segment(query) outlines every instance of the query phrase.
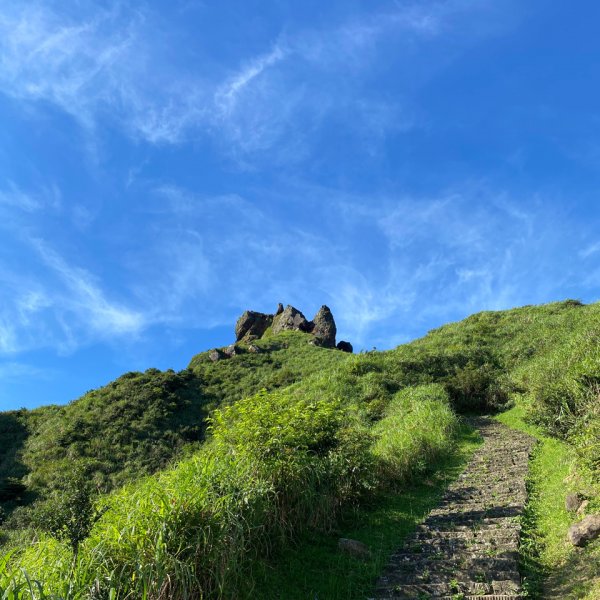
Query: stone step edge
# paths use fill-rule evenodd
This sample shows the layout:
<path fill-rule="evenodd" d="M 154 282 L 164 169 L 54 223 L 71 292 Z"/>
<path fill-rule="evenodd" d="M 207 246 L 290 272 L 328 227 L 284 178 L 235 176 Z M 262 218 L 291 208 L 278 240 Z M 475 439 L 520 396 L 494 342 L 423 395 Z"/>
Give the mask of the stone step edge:
<path fill-rule="evenodd" d="M 464 595 L 462 600 L 524 600 L 523 595 Z M 417 600 L 415 597 L 403 596 L 390 596 L 384 600 Z M 443 596 L 432 596 L 430 600 L 455 600 L 455 596 L 450 596 L 447 595 Z M 367 600 L 377 600 L 374 598 L 370 598 Z"/>

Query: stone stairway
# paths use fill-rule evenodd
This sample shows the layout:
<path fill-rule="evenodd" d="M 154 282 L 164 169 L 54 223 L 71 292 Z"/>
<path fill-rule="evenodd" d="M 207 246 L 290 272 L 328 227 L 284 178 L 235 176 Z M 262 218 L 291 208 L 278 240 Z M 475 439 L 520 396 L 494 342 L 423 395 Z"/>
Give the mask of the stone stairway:
<path fill-rule="evenodd" d="M 447 491 L 439 507 L 433 510 L 419 527 L 392 556 L 376 587 L 376 597 L 381 599 L 408 600 L 444 599 L 451 600 L 516 600 L 521 598 L 521 583 L 518 567 L 518 552 L 520 529 L 519 518 L 523 511 L 526 500 L 525 478 L 527 473 L 529 456 L 534 440 L 525 434 L 510 429 L 490 419 L 478 417 L 472 424 L 479 429 L 484 442 L 474 455 L 466 469 Z"/>

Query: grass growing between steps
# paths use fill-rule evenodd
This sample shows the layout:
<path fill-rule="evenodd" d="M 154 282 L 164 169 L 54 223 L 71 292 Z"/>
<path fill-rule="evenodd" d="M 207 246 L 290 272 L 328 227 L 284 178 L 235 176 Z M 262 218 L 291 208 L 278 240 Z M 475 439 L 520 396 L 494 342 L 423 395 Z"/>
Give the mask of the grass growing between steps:
<path fill-rule="evenodd" d="M 269 600 L 364 600 L 372 593 L 375 580 L 382 571 L 390 555 L 437 504 L 446 488 L 463 470 L 475 449 L 481 444 L 481 439 L 477 432 L 463 425 L 458 433 L 456 449 L 442 461 L 435 465 L 435 470 L 421 480 L 405 486 L 399 491 L 381 494 L 373 504 L 348 515 L 347 524 L 330 533 L 314 534 L 301 538 L 295 546 L 286 550 L 274 560 L 256 565 L 256 586 L 246 597 Z M 364 542 L 371 550 L 371 559 L 363 560 L 345 555 L 338 550 L 337 544 L 340 536 Z"/>
<path fill-rule="evenodd" d="M 565 510 L 565 496 L 571 491 L 570 482 L 573 477 L 575 462 L 575 450 L 567 444 L 544 434 L 540 429 L 525 422 L 525 411 L 523 407 L 517 406 L 497 417 L 499 421 L 512 428 L 523 431 L 535 437 L 539 441 L 532 454 L 528 479 L 529 498 L 523 521 L 521 555 L 525 589 L 529 597 L 534 599 L 559 598 L 563 600 L 600 600 L 600 579 L 597 574 L 600 561 L 600 544 L 596 543 L 584 549 L 574 548 L 567 540 L 567 531 L 576 518 Z"/>

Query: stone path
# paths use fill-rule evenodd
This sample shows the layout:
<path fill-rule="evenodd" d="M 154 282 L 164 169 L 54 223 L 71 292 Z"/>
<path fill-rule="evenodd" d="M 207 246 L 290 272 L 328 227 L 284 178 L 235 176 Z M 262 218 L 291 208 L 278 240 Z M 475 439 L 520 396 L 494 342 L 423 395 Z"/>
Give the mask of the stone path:
<path fill-rule="evenodd" d="M 377 582 L 376 597 L 397 600 L 419 599 L 476 600 L 516 600 L 521 598 L 521 583 L 518 568 L 518 551 L 520 528 L 519 517 L 523 511 L 526 499 L 525 477 L 527 473 L 529 456 L 534 440 L 525 434 L 510 429 L 490 419 L 478 418 L 472 423 L 479 429 L 484 442 L 474 455 L 466 469 L 447 491 L 440 506 L 432 511 L 425 520 L 392 557 L 383 574 Z"/>

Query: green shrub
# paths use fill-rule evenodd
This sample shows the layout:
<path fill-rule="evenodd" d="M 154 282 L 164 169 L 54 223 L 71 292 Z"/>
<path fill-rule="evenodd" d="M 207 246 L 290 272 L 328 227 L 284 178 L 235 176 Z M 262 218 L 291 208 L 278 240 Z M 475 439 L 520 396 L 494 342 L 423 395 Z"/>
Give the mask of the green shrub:
<path fill-rule="evenodd" d="M 381 473 L 380 480 L 387 485 L 397 484 L 421 474 L 433 464 L 450 449 L 457 426 L 457 419 L 450 406 L 448 395 L 440 384 L 431 384 L 403 390 L 396 395 L 386 410 L 386 415 L 374 428 L 375 441 L 372 452 L 377 459 Z"/>
<path fill-rule="evenodd" d="M 501 381 L 499 371 L 488 364 L 479 365 L 469 362 L 463 367 L 456 369 L 455 373 L 445 379 L 445 384 L 454 407 L 460 412 L 470 412 L 483 413 L 497 410 L 505 406 L 509 400 L 509 396 Z"/>

